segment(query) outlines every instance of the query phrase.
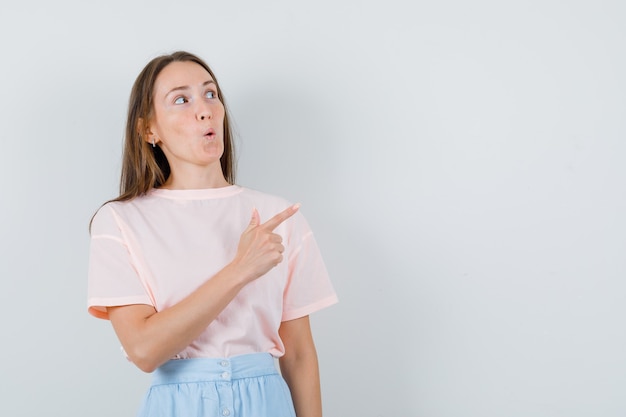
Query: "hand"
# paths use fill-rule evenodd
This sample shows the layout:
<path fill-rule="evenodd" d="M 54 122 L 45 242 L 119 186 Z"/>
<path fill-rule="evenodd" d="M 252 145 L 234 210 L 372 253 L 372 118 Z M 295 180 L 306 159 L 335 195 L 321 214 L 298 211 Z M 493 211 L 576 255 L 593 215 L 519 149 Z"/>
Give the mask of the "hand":
<path fill-rule="evenodd" d="M 298 203 L 279 213 L 263 224 L 260 224 L 260 217 L 258 211 L 254 208 L 251 220 L 248 226 L 244 231 L 240 239 L 236 256 L 232 263 L 238 267 L 242 274 L 242 278 L 248 283 L 258 278 L 280 263 L 283 259 L 284 246 L 282 244 L 282 239 L 280 235 L 273 233 L 274 229 L 297 212 L 300 206 Z"/>

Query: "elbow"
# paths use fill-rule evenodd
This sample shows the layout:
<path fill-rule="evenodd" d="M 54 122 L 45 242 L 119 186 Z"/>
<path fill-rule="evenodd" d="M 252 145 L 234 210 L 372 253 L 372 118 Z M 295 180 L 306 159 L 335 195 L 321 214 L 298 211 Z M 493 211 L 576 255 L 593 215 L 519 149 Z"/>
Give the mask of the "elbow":
<path fill-rule="evenodd" d="M 138 368 L 142 371 L 146 373 L 151 373 L 157 369 L 163 362 L 153 354 L 151 354 L 145 350 L 137 348 L 127 352 L 127 356 L 130 361 Z"/>
<path fill-rule="evenodd" d="M 142 371 L 146 373 L 151 373 L 157 369 L 158 365 L 153 362 L 147 361 L 132 361 L 135 365 L 138 368 Z"/>

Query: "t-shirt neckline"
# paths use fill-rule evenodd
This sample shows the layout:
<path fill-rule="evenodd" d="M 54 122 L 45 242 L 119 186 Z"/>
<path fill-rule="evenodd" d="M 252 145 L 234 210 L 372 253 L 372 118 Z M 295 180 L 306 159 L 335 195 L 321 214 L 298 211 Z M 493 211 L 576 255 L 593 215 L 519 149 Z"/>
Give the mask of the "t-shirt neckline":
<path fill-rule="evenodd" d="M 153 196 L 172 199 L 183 200 L 192 200 L 213 199 L 229 197 L 237 194 L 242 191 L 242 187 L 235 185 L 230 185 L 225 187 L 201 189 L 176 190 L 155 188 L 148 193 Z"/>

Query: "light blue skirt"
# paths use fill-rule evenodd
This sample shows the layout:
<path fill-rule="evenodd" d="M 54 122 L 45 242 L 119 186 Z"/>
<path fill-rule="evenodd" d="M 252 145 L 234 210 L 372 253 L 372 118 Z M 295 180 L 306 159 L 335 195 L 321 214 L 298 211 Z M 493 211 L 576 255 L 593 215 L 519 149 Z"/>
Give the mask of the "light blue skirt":
<path fill-rule="evenodd" d="M 139 417 L 296 417 L 289 389 L 281 375 L 277 372 L 273 357 L 266 353 L 258 353 L 225 358 L 203 358 L 172 360 L 165 363 L 154 372 L 152 383 L 145 397 Z"/>

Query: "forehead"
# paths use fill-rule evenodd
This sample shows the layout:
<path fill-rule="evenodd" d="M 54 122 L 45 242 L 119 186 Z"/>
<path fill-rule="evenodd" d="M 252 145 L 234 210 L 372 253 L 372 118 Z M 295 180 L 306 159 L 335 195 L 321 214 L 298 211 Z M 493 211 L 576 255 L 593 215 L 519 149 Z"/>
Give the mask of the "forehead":
<path fill-rule="evenodd" d="M 200 86 L 206 82 L 213 80 L 210 74 L 200 65 L 194 62 L 172 62 L 162 69 L 155 81 L 155 95 L 163 95 L 175 88 Z"/>

